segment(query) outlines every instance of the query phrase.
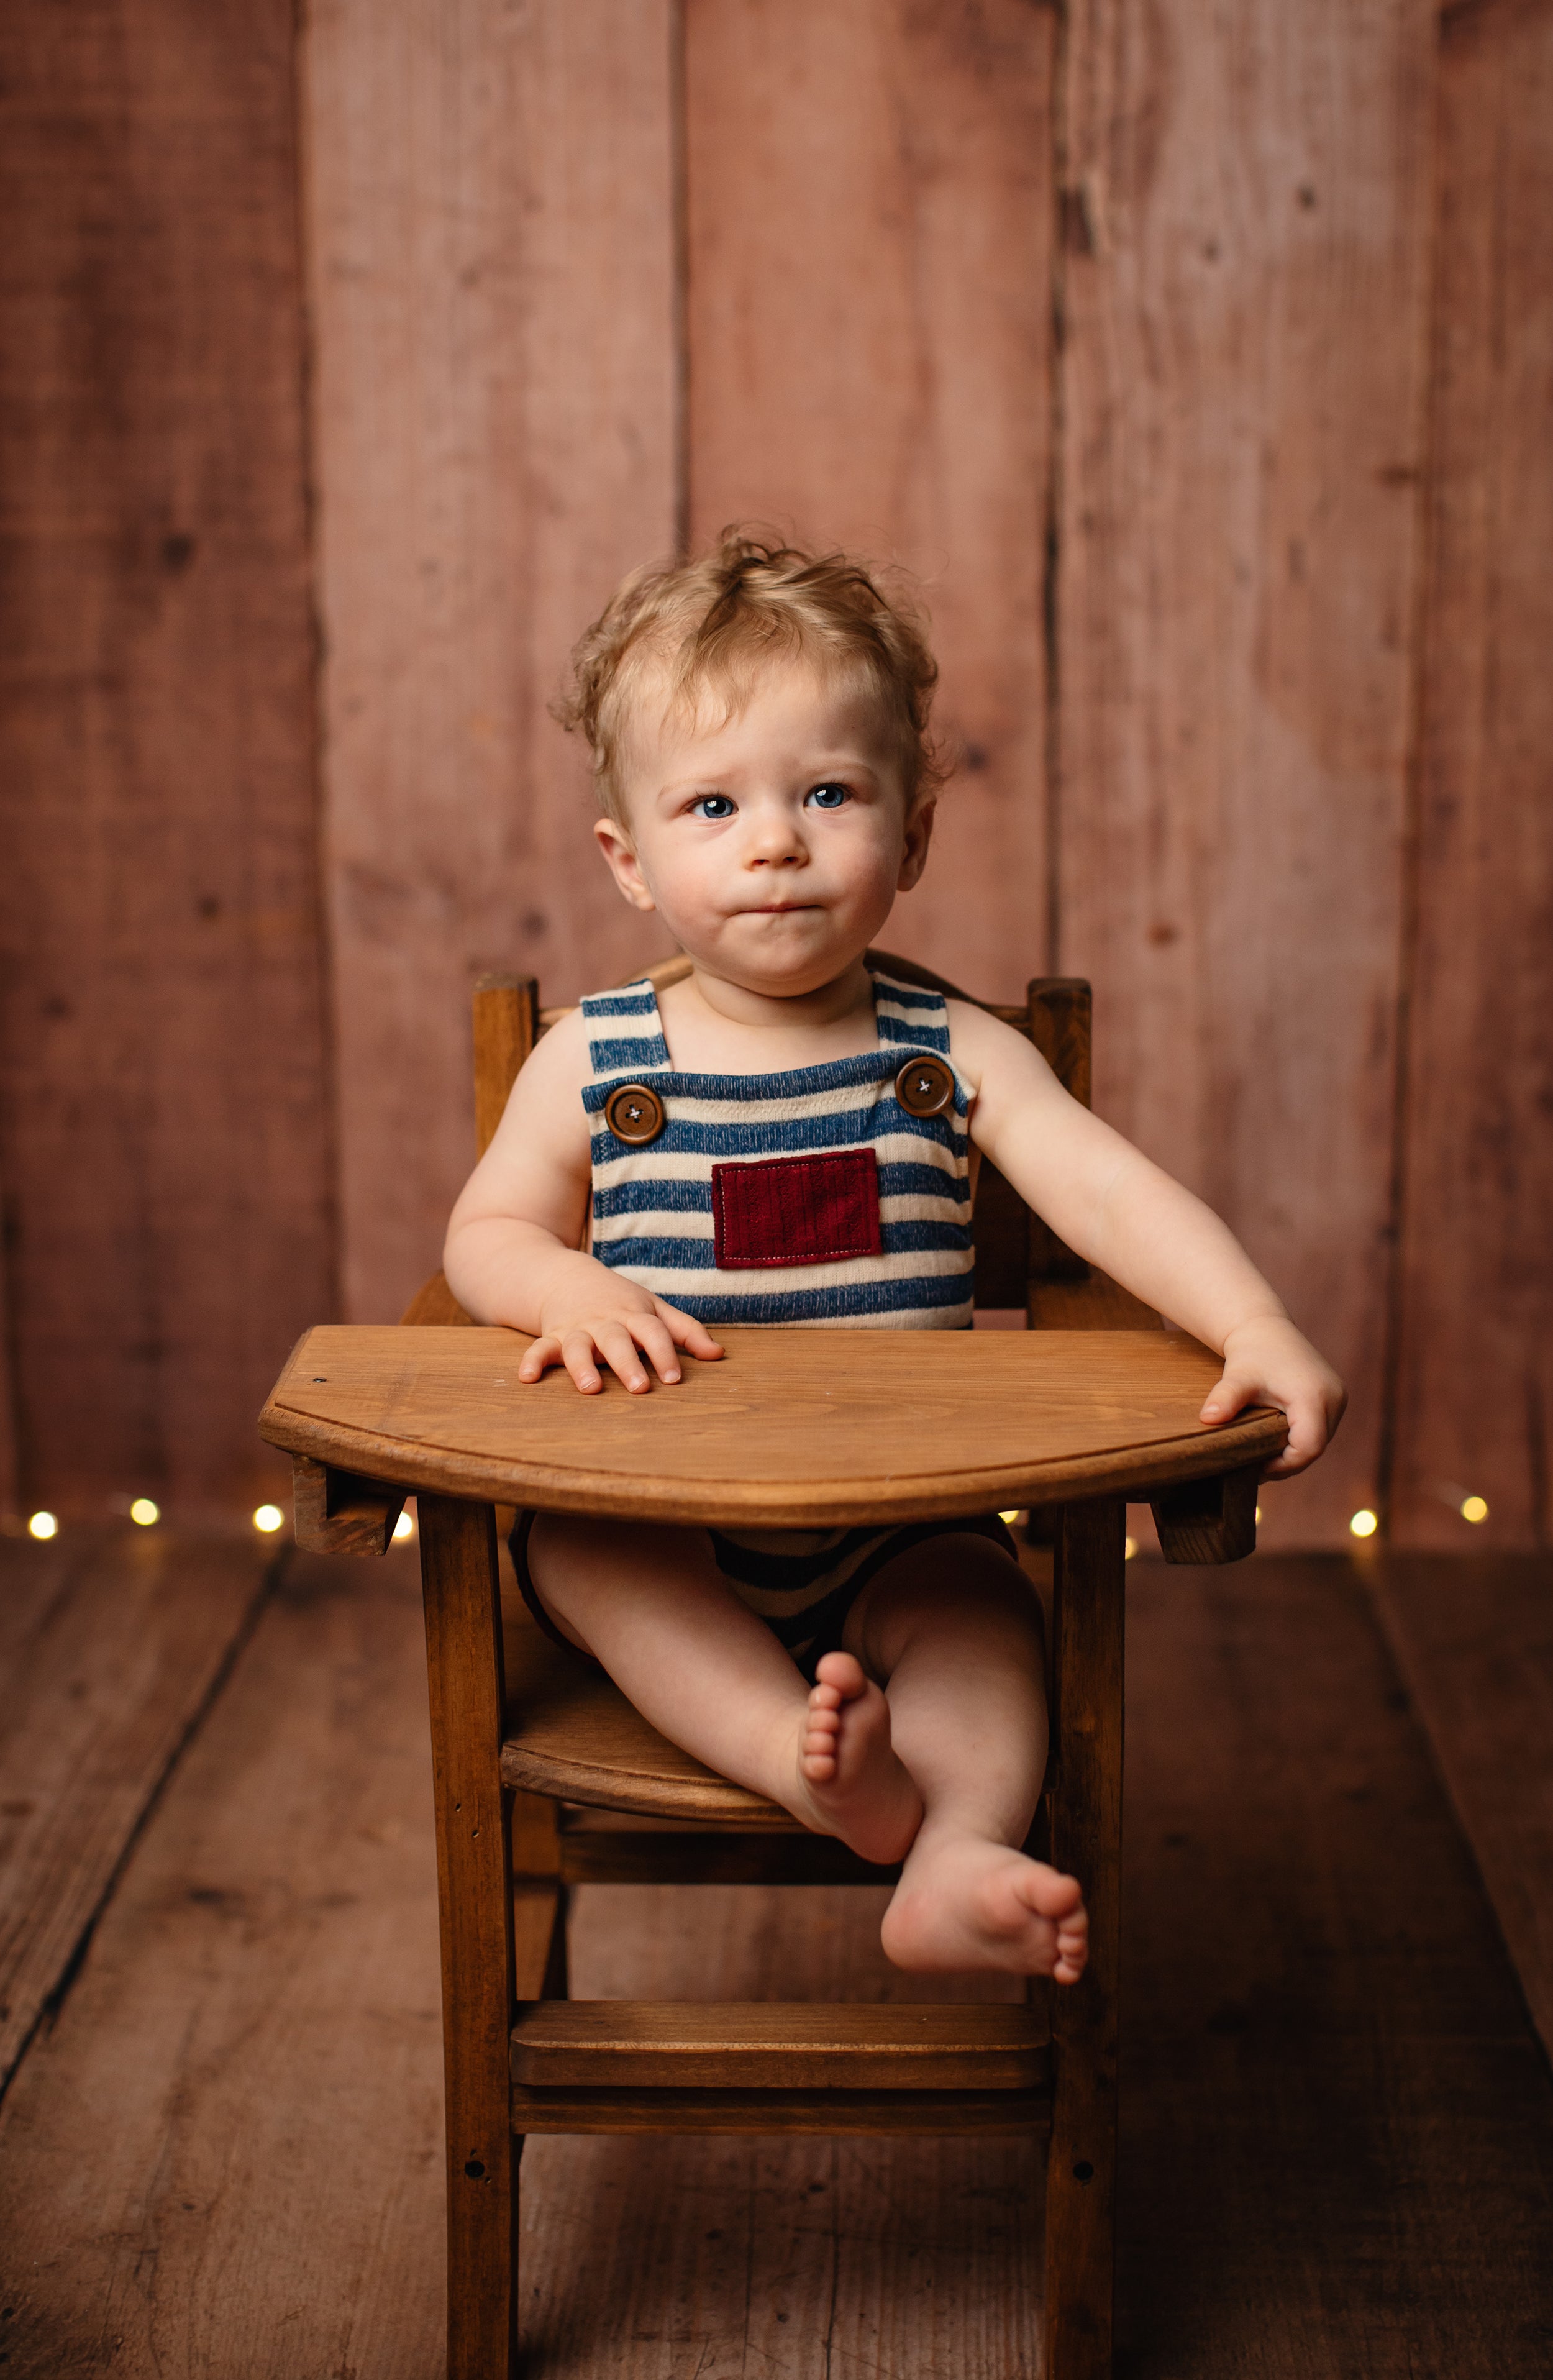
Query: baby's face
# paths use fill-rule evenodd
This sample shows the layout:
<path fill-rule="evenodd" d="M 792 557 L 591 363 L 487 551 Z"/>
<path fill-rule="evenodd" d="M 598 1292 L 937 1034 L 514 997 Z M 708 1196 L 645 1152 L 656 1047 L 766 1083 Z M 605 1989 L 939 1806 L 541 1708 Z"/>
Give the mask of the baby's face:
<path fill-rule="evenodd" d="M 925 862 L 932 819 L 932 802 L 919 802 L 908 819 L 898 758 L 877 701 L 868 692 L 803 664 L 776 663 L 759 674 L 742 710 L 723 722 L 710 704 L 696 718 L 646 700 L 627 742 L 624 767 L 626 826 L 601 819 L 595 830 L 622 890 L 636 906 L 659 912 L 683 949 L 714 974 L 770 996 L 796 996 L 832 981 L 869 946 L 899 892 L 916 883 Z"/>

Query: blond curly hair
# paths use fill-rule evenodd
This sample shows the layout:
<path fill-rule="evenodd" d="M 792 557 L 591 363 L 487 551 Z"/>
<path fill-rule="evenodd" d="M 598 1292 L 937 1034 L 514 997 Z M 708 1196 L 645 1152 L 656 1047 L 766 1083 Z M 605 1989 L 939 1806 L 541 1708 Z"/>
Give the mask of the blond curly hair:
<path fill-rule="evenodd" d="M 574 650 L 569 685 L 552 709 L 562 726 L 583 735 L 591 749 L 595 786 L 604 813 L 623 824 L 621 759 L 625 723 L 644 674 L 667 674 L 670 704 L 694 704 L 709 689 L 737 710 L 761 664 L 779 659 L 805 660 L 859 680 L 875 693 L 894 736 L 909 810 L 948 774 L 928 727 L 937 672 L 920 607 L 904 592 L 887 596 L 863 563 L 839 552 L 822 554 L 769 540 L 732 526 L 700 558 L 646 566 L 628 576 Z"/>

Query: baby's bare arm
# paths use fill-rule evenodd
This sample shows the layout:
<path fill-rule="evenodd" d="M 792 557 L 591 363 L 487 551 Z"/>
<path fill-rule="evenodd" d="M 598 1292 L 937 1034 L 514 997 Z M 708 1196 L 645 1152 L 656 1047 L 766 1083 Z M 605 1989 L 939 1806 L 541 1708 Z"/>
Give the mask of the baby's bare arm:
<path fill-rule="evenodd" d="M 520 1379 L 536 1381 L 550 1364 L 564 1363 L 579 1390 L 591 1394 L 602 1388 L 597 1363 L 606 1361 L 629 1389 L 641 1393 L 649 1386 L 644 1354 L 666 1383 L 681 1378 L 676 1348 L 709 1360 L 722 1352 L 702 1325 L 582 1251 L 590 1196 L 590 1139 L 580 1094 L 588 1072 L 586 1021 L 575 1011 L 552 1026 L 521 1070 L 496 1134 L 455 1204 L 444 1243 L 444 1271 L 455 1294 L 477 1321 L 500 1324 L 535 1334 L 519 1367 Z"/>
<path fill-rule="evenodd" d="M 1037 1051 L 1014 1030 L 966 1003 L 952 1002 L 952 1029 L 955 1060 L 977 1087 L 970 1123 L 974 1140 L 1069 1246 L 1224 1356 L 1224 1373 L 1202 1408 L 1203 1420 L 1223 1424 L 1248 1404 L 1261 1400 L 1280 1406 L 1290 1417 L 1289 1444 L 1268 1475 L 1289 1475 L 1307 1466 L 1325 1448 L 1347 1402 L 1341 1381 L 1290 1320 L 1281 1304 L 1225 1225 L 1207 1206 L 1067 1095 Z"/>

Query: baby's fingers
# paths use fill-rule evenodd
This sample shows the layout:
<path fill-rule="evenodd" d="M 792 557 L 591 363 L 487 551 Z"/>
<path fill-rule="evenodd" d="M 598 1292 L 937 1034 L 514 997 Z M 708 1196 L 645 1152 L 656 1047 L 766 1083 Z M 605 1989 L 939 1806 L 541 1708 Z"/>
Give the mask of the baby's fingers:
<path fill-rule="evenodd" d="M 1255 1375 L 1238 1370 L 1231 1365 L 1227 1365 L 1222 1376 L 1206 1399 L 1200 1410 L 1199 1419 L 1209 1426 L 1221 1426 L 1231 1419 L 1249 1403 L 1258 1401 L 1261 1385 Z"/>
<path fill-rule="evenodd" d="M 559 1333 L 548 1333 L 536 1338 L 526 1351 L 517 1368 L 520 1381 L 530 1383 L 540 1380 L 547 1367 L 562 1360 L 562 1342 Z"/>
<path fill-rule="evenodd" d="M 627 1390 L 636 1393 L 645 1392 L 650 1384 L 637 1347 L 636 1330 L 624 1322 L 611 1321 L 603 1325 L 595 1334 L 599 1354 L 611 1367 Z"/>
<path fill-rule="evenodd" d="M 666 1324 L 655 1316 L 633 1326 L 636 1338 L 663 1381 L 668 1384 L 677 1383 L 683 1375 L 672 1334 Z"/>
<path fill-rule="evenodd" d="M 720 1358 L 724 1352 L 721 1344 L 714 1340 L 702 1323 L 662 1299 L 655 1299 L 656 1312 L 675 1343 L 698 1359 L 712 1360 Z"/>
<path fill-rule="evenodd" d="M 1265 1383 L 1255 1374 L 1239 1371 L 1231 1364 L 1200 1409 L 1199 1419 L 1211 1426 L 1223 1427 L 1249 1405 L 1278 1402 L 1269 1396 Z M 1295 1451 L 1294 1409 L 1290 1407 L 1290 1436 L 1282 1453 L 1260 1475 L 1268 1479 L 1286 1476 L 1304 1468 L 1321 1450 L 1324 1439 L 1306 1450 Z"/>
<path fill-rule="evenodd" d="M 591 1332 L 578 1329 L 567 1332 L 560 1341 L 561 1357 L 577 1390 L 583 1393 L 597 1393 L 602 1390 L 602 1382 L 598 1367 L 594 1339 Z"/>
<path fill-rule="evenodd" d="M 1324 1450 L 1331 1434 L 1325 1404 L 1316 1397 L 1297 1397 L 1291 1399 L 1288 1407 L 1289 1434 L 1284 1449 L 1262 1475 L 1270 1479 L 1291 1477 L 1311 1465 Z"/>

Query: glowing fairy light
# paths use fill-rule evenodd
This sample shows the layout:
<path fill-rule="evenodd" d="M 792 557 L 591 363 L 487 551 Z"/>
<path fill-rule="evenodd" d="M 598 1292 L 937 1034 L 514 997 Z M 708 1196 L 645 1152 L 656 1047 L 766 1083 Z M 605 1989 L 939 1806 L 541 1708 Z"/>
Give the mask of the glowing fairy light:
<path fill-rule="evenodd" d="M 1357 1539 L 1367 1539 L 1375 1535 L 1378 1526 L 1378 1517 L 1373 1510 L 1363 1508 L 1353 1515 L 1349 1524 L 1350 1533 Z"/>
<path fill-rule="evenodd" d="M 54 1538 L 57 1534 L 59 1525 L 56 1516 L 51 1512 L 41 1510 L 31 1513 L 27 1525 L 30 1534 L 35 1540 L 45 1541 Z"/>
<path fill-rule="evenodd" d="M 256 1509 L 252 1515 L 252 1525 L 260 1534 L 272 1535 L 283 1528 L 285 1516 L 280 1507 L 273 1503 L 264 1503 Z"/>
<path fill-rule="evenodd" d="M 148 1527 L 155 1525 L 161 1518 L 160 1507 L 154 1500 L 147 1497 L 140 1497 L 134 1500 L 129 1506 L 129 1517 L 138 1526 Z"/>

